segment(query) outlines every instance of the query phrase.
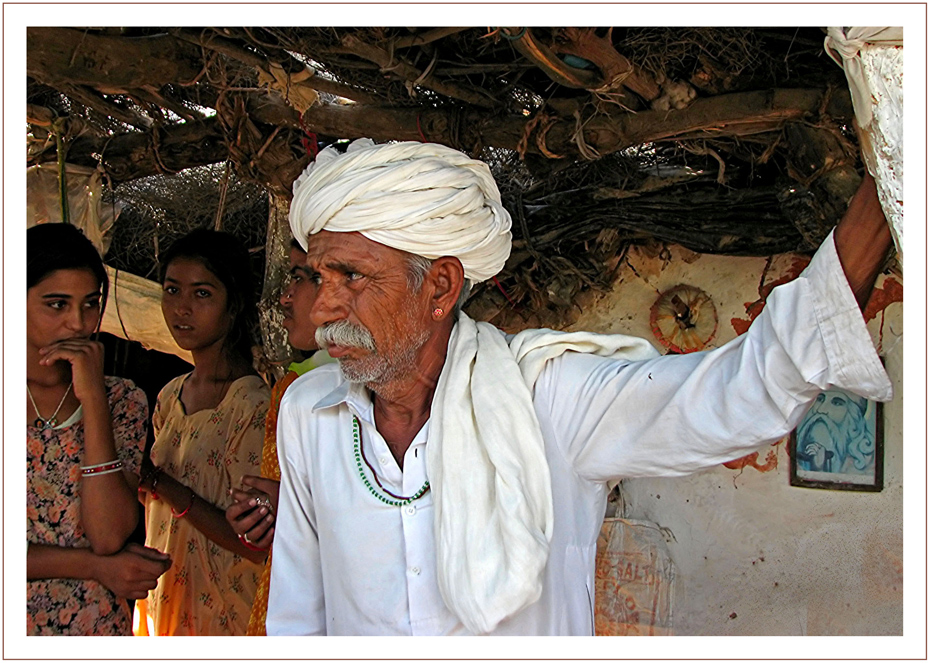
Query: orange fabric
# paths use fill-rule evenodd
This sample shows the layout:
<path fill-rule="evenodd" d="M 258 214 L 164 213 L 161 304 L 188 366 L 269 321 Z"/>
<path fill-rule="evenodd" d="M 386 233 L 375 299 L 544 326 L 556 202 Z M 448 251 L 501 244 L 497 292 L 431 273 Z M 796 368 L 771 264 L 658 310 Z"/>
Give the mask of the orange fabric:
<path fill-rule="evenodd" d="M 263 477 L 279 481 L 281 477 L 276 446 L 276 430 L 279 407 L 284 391 L 299 377 L 297 372 L 290 371 L 274 385 L 265 422 L 265 435 L 262 456 L 261 473 Z M 248 636 L 266 636 L 265 623 L 268 603 L 272 552 L 269 550 L 256 590 L 246 632 Z"/>

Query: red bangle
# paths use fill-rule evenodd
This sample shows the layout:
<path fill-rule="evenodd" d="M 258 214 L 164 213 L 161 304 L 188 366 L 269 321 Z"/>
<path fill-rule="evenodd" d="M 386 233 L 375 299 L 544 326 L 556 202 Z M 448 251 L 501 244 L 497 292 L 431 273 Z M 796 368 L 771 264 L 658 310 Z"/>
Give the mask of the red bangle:
<path fill-rule="evenodd" d="M 191 499 L 189 504 L 185 510 L 180 513 L 175 512 L 172 506 L 171 511 L 172 515 L 176 518 L 180 518 L 186 515 L 190 510 L 193 505 L 194 501 L 196 497 L 196 493 L 191 489 Z"/>
<path fill-rule="evenodd" d="M 154 474 L 151 487 L 150 494 L 153 500 L 160 500 L 159 496 L 157 492 L 157 485 L 161 472 L 161 468 L 156 468 Z"/>
<path fill-rule="evenodd" d="M 263 548 L 258 547 L 250 543 L 245 540 L 243 535 L 237 535 L 239 539 L 243 546 L 251 550 L 261 552 L 267 552 L 267 550 Z"/>

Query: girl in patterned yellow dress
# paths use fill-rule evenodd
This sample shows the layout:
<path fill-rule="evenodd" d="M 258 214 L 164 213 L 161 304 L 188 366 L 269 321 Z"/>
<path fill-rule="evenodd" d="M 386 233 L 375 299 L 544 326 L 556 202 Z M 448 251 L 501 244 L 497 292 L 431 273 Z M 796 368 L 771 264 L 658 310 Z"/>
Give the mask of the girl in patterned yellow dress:
<path fill-rule="evenodd" d="M 155 440 L 151 453 L 151 464 L 144 467 L 140 489 L 146 508 L 146 544 L 171 554 L 173 565 L 144 600 L 137 601 L 136 635 L 244 635 L 265 551 L 251 549 L 242 543 L 224 517 L 231 489 L 245 475 L 258 473 L 270 391 L 251 366 L 251 333 L 257 318 L 247 252 L 230 234 L 199 229 L 177 241 L 164 256 L 162 274 L 163 291 L 162 308 L 168 327 L 179 346 L 192 352 L 195 370 L 168 383 L 159 394 L 153 417 Z"/>

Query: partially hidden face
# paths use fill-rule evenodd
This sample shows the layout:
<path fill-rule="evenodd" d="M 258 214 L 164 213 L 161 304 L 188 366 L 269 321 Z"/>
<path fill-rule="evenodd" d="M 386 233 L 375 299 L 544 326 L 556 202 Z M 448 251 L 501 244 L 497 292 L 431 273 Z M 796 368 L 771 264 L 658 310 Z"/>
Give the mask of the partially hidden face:
<path fill-rule="evenodd" d="M 52 272 L 37 284 L 27 290 L 27 343 L 35 350 L 57 342 L 74 338 L 89 338 L 98 327 L 101 316 L 101 299 L 100 284 L 92 272 L 86 269 L 61 269 Z"/>
<path fill-rule="evenodd" d="M 317 345 L 315 338 L 316 327 L 311 320 L 311 310 L 316 298 L 317 286 L 309 277 L 306 265 L 306 255 L 300 248 L 292 247 L 289 255 L 290 267 L 288 280 L 282 292 L 280 300 L 284 316 L 283 325 L 288 334 L 288 341 L 295 348 L 306 351 L 316 349 Z"/>
<path fill-rule="evenodd" d="M 409 283 L 409 254 L 377 243 L 357 233 L 338 233 L 323 231 L 309 237 L 306 264 L 309 276 L 317 284 L 318 290 L 311 311 L 311 321 L 319 327 L 315 338 L 340 363 L 344 376 L 351 381 L 373 384 L 385 383 L 402 378 L 415 370 L 414 362 L 418 351 L 429 337 L 430 311 L 425 291 L 412 292 Z"/>
<path fill-rule="evenodd" d="M 180 257 L 173 260 L 167 268 L 162 291 L 162 311 L 170 332 L 178 345 L 183 349 L 193 351 L 205 349 L 216 344 L 222 345 L 230 329 L 232 317 L 228 310 L 226 288 L 218 278 L 199 261 L 192 258 Z"/>

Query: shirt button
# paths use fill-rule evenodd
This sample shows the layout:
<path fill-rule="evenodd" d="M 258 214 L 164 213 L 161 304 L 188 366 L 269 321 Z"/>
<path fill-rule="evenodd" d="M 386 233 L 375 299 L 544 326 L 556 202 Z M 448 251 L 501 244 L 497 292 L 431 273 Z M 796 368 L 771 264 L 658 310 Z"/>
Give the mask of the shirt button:
<path fill-rule="evenodd" d="M 410 567 L 410 572 L 414 575 L 418 575 L 421 573 L 421 569 L 416 566 Z"/>
<path fill-rule="evenodd" d="M 386 457 L 383 456 L 379 458 L 379 463 L 382 465 L 386 465 L 388 461 Z"/>
<path fill-rule="evenodd" d="M 411 505 L 406 507 L 405 511 L 407 515 L 414 515 L 416 511 L 416 507 Z"/>

